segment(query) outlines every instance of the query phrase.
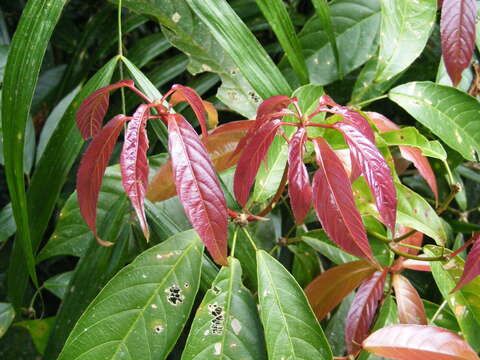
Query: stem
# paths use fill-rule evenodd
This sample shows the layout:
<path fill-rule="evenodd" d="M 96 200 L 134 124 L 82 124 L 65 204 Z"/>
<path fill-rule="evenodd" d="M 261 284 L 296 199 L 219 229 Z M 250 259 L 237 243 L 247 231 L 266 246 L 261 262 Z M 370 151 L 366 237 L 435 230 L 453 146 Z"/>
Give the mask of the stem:
<path fill-rule="evenodd" d="M 240 227 L 236 226 L 234 231 L 233 238 L 231 254 L 231 257 L 233 257 L 235 256 L 235 252 L 237 240 L 238 230 L 238 228 Z"/>
<path fill-rule="evenodd" d="M 118 53 L 119 57 L 123 58 L 122 27 L 122 0 L 119 0 L 118 6 L 117 19 L 118 25 L 117 23 L 118 37 Z M 123 86 L 120 90 L 121 92 L 121 96 L 122 108 L 123 114 L 126 114 L 126 109 L 125 92 Z M 123 80 L 124 78 L 123 66 L 123 62 L 121 61 L 119 65 L 120 78 Z"/>
<path fill-rule="evenodd" d="M 404 240 L 415 234 L 418 231 L 413 229 L 414 230 L 412 230 L 408 232 L 403 235 L 393 239 L 392 241 L 396 243 Z M 402 245 L 404 245 L 403 243 Z"/>
<path fill-rule="evenodd" d="M 409 259 L 423 261 L 432 262 L 437 261 L 441 261 L 445 260 L 445 256 L 443 254 L 443 247 L 442 250 L 442 255 L 441 255 L 437 257 L 425 257 L 413 255 L 403 252 L 393 248 L 391 243 L 390 246 L 390 250 L 395 253 L 395 254 L 403 257 Z"/>
<path fill-rule="evenodd" d="M 477 240 L 478 240 L 479 236 L 474 235 L 458 249 L 452 253 L 447 255 L 447 257 L 451 258 L 454 257 L 459 254 L 463 251 L 469 246 Z M 479 232 L 478 234 L 480 234 Z"/>
<path fill-rule="evenodd" d="M 375 97 L 364 101 L 356 104 L 353 104 L 352 107 L 361 108 L 361 107 L 369 104 L 379 100 L 384 99 L 388 97 L 388 95 L 383 95 L 381 96 Z"/>
<path fill-rule="evenodd" d="M 448 209 L 450 203 L 461 190 L 462 189 L 461 185 L 457 183 L 453 183 L 451 186 L 451 191 L 449 195 L 445 201 L 436 211 L 439 215 Z"/>
<path fill-rule="evenodd" d="M 431 320 L 432 325 L 436 320 L 438 316 L 439 316 L 441 312 L 447 304 L 447 300 L 444 300 L 433 316 Z"/>
<path fill-rule="evenodd" d="M 447 171 L 447 173 L 450 185 L 456 184 L 455 183 L 455 181 L 449 165 L 447 161 L 445 160 L 444 159 L 443 163 Z"/>
<path fill-rule="evenodd" d="M 244 227 L 241 228 L 244 233 L 249 240 L 256 252 L 257 250 L 258 252 L 258 249 L 253 239 L 246 228 Z"/>
<path fill-rule="evenodd" d="M 264 210 L 257 214 L 257 216 L 262 217 L 266 215 L 272 211 L 278 201 L 281 197 L 286 185 L 288 173 L 288 167 L 289 169 L 288 162 L 285 167 L 283 175 L 277 191 L 272 200 Z"/>

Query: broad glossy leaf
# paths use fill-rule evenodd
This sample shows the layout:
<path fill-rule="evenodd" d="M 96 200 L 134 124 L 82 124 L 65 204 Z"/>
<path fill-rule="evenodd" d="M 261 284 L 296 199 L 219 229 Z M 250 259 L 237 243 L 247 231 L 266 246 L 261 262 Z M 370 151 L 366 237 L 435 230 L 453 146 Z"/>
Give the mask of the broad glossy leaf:
<path fill-rule="evenodd" d="M 314 144 L 319 168 L 314 176 L 313 183 L 313 204 L 318 217 L 325 231 L 333 241 L 343 249 L 348 252 L 359 257 L 365 257 L 369 259 L 373 259 L 372 253 L 360 215 L 354 203 L 353 194 L 349 178 L 341 162 L 326 141 L 322 138 L 316 138 Z"/>
<path fill-rule="evenodd" d="M 135 112 L 132 119 L 129 123 L 125 134 L 125 138 L 120 158 L 120 165 L 122 177 L 122 183 L 126 193 L 129 198 L 139 220 L 144 235 L 147 240 L 149 239 L 149 232 L 144 209 L 144 202 L 148 181 L 148 161 L 147 157 L 148 143 L 148 139 L 146 131 L 146 122 L 150 113 L 149 106 L 141 104 Z"/>
<path fill-rule="evenodd" d="M 423 303 L 417 291 L 407 278 L 399 274 L 393 274 L 393 282 L 392 282 L 395 293 L 396 300 L 398 308 L 398 312 L 400 323 L 405 324 L 427 325 L 428 324 Z"/>
<path fill-rule="evenodd" d="M 312 311 L 302 290 L 291 274 L 276 260 L 263 250 L 257 252 L 258 291 L 260 304 L 260 314 L 265 333 L 268 354 L 270 359 L 290 358 L 319 359 L 332 359 L 332 353 L 324 334 Z"/>
<path fill-rule="evenodd" d="M 376 269 L 373 265 L 363 260 L 360 260 L 333 267 L 326 271 L 309 284 L 305 289 L 305 293 L 315 313 L 318 320 L 320 321 L 342 301 L 346 296 L 360 285 L 363 281 L 374 273 Z"/>
<path fill-rule="evenodd" d="M 290 141 L 289 146 L 288 161 L 289 165 L 288 174 L 288 191 L 292 208 L 297 224 L 302 224 L 311 206 L 312 198 L 312 191 L 309 177 L 307 169 L 303 161 L 304 149 L 307 138 L 307 134 L 304 128 L 299 128 Z"/>
<path fill-rule="evenodd" d="M 69 286 L 69 284 L 74 274 L 74 271 L 70 271 L 68 272 L 62 273 L 46 280 L 43 284 L 44 288 L 50 291 L 60 299 L 64 298 Z"/>
<path fill-rule="evenodd" d="M 368 336 L 370 328 L 373 322 L 379 303 L 383 296 L 383 291 L 387 274 L 387 271 L 377 271 L 369 278 L 363 282 L 357 291 L 347 316 L 346 321 L 345 338 L 348 354 L 357 354 L 360 350 L 359 344 Z"/>
<path fill-rule="evenodd" d="M 461 278 L 453 291 L 455 291 L 459 289 L 463 286 L 467 284 L 478 276 L 480 275 L 480 233 L 476 233 L 478 234 L 474 235 L 475 241 L 467 256 L 466 263 L 465 261 L 464 271 Z"/>
<path fill-rule="evenodd" d="M 364 349 L 374 354 L 392 359 L 405 360 L 423 360 L 427 359 L 450 360 L 478 360 L 478 357 L 469 345 L 458 335 L 448 330 L 432 326 L 420 325 L 409 325 L 401 324 L 399 325 L 392 325 L 378 330 L 372 334 L 364 341 L 362 345 Z"/>
<path fill-rule="evenodd" d="M 442 52 L 446 68 L 455 87 L 460 83 L 463 70 L 469 66 L 475 46 L 476 28 L 477 4 L 476 0 L 444 0 L 442 6 L 441 26 L 442 48 Z"/>
<path fill-rule="evenodd" d="M 182 355 L 182 360 L 197 359 L 203 359 L 208 360 L 216 357 L 232 359 L 266 359 L 265 342 L 254 298 L 248 289 L 242 285 L 242 269 L 239 261 L 234 258 L 229 258 L 229 266 L 221 269 L 211 287 L 207 292 L 194 318 L 185 348 Z"/>
<path fill-rule="evenodd" d="M 167 241 L 148 250 L 143 253 L 111 279 L 79 319 L 68 339 L 58 359 L 61 360 L 80 358 L 86 359 L 116 359 L 122 356 L 129 356 L 136 359 L 165 359 L 173 347 L 185 324 L 192 308 L 199 285 L 203 245 L 195 232 L 191 230 L 172 237 Z"/>
<path fill-rule="evenodd" d="M 358 260 L 358 258 L 341 249 L 332 241 L 331 241 L 323 230 L 315 230 L 302 235 L 302 240 L 321 254 L 326 257 L 334 263 L 338 265 Z"/>
<path fill-rule="evenodd" d="M 133 80 L 123 80 L 119 82 L 102 88 L 94 92 L 83 101 L 78 110 L 76 117 L 77 125 L 82 136 L 86 140 L 96 135 L 101 129 L 103 120 L 108 109 L 110 92 L 111 92 L 122 87 L 133 87 L 134 85 Z"/>
<path fill-rule="evenodd" d="M 357 164 L 361 170 L 372 192 L 379 212 L 386 226 L 393 230 L 395 228 L 396 218 L 397 200 L 396 193 L 390 169 L 388 165 L 380 152 L 373 143 L 368 140 L 360 131 L 350 124 L 340 122 L 333 125 L 343 133 L 352 154 L 352 158 Z"/>
<path fill-rule="evenodd" d="M 97 235 L 96 225 L 97 203 L 104 174 L 118 137 L 127 119 L 124 115 L 118 115 L 111 120 L 97 133 L 84 154 L 77 174 L 77 193 L 80 210 L 83 217 L 99 243 L 107 246 L 113 244 L 108 242 L 103 242 Z"/>
<path fill-rule="evenodd" d="M 380 50 L 378 60 L 378 65 L 376 79 L 377 82 L 387 81 L 407 68 L 422 52 L 426 44 L 435 23 L 436 15 L 436 0 L 424 0 L 420 1 L 400 0 L 382 0 L 382 21 L 380 35 Z"/>
<path fill-rule="evenodd" d="M 461 91 L 448 86 L 439 85 L 429 82 L 411 82 L 392 89 L 389 94 L 390 99 L 397 103 L 418 121 L 428 128 L 444 142 L 457 151 L 467 160 L 476 161 L 476 155 L 480 150 L 480 122 L 477 116 L 480 110 L 480 104 L 476 99 Z"/>
<path fill-rule="evenodd" d="M 13 307 L 10 303 L 0 303 L 0 338 L 6 333 L 12 322 L 15 316 L 15 311 Z"/>
<path fill-rule="evenodd" d="M 449 306 L 457 319 L 463 334 L 472 347 L 476 350 L 480 350 L 480 339 L 478 335 L 480 331 L 480 278 L 475 279 L 455 292 L 452 292 L 461 277 L 464 266 L 464 261 L 460 256 L 456 256 L 448 261 L 431 263 L 432 274 L 437 285 L 444 299 L 447 300 Z M 438 256 L 442 253 L 442 249 L 428 244 L 424 249 L 425 254 L 429 256 Z M 443 251 L 447 254 L 451 252 L 448 250 Z"/>
<path fill-rule="evenodd" d="M 227 207 L 223 192 L 206 150 L 199 137 L 191 125 L 180 115 L 173 115 L 168 118 L 169 138 L 169 152 L 171 156 L 173 170 L 178 196 L 190 221 L 216 262 L 221 265 L 227 265 Z"/>

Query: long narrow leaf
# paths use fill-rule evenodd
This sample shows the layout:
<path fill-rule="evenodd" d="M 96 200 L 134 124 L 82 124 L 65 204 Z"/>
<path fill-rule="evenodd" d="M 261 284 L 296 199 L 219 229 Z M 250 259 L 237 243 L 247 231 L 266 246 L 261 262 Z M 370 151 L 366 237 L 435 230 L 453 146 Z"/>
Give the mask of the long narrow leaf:
<path fill-rule="evenodd" d="M 407 278 L 399 274 L 393 274 L 393 286 L 397 303 L 400 323 L 407 324 L 428 325 L 424 306 L 419 294 Z"/>
<path fill-rule="evenodd" d="M 467 257 L 462 275 L 458 283 L 452 291 L 453 293 L 462 287 L 467 284 L 475 278 L 480 275 L 480 233 L 476 233 L 474 239 L 474 244 L 471 249 Z"/>

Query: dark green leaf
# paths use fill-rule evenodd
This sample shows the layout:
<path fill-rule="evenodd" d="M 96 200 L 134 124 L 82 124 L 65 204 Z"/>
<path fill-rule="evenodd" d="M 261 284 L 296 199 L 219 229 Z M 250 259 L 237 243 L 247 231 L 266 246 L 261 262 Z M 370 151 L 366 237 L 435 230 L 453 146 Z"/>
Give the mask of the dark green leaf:
<path fill-rule="evenodd" d="M 10 326 L 15 316 L 15 311 L 12 305 L 8 303 L 0 303 L 0 338 L 4 335 Z"/>
<path fill-rule="evenodd" d="M 43 355 L 47 344 L 47 342 L 55 321 L 55 317 L 51 317 L 42 319 L 34 320 L 29 320 L 15 323 L 15 326 L 19 326 L 27 329 L 31 336 L 36 348 L 39 353 Z"/>
<path fill-rule="evenodd" d="M 314 230 L 302 235 L 302 240 L 305 242 L 317 251 L 326 257 L 337 265 L 359 260 L 358 258 L 346 252 L 341 249 L 332 241 L 328 237 L 323 230 Z"/>
<path fill-rule="evenodd" d="M 62 273 L 51 278 L 50 278 L 44 282 L 43 287 L 51 292 L 59 298 L 62 299 L 64 298 L 69 286 L 69 285 L 75 271 L 70 271 L 68 272 Z"/>
<path fill-rule="evenodd" d="M 313 248 L 306 244 L 301 242 L 297 244 L 288 246 L 289 250 L 293 252 L 294 256 L 292 270 L 292 274 L 300 286 L 303 288 L 309 284 L 320 272 L 320 265 L 319 260 L 316 253 Z"/>
<path fill-rule="evenodd" d="M 334 356 L 343 356 L 346 350 L 345 337 L 345 328 L 346 318 L 348 313 L 354 297 L 354 293 L 353 292 L 345 298 L 342 302 L 329 321 L 327 326 L 325 330 L 325 335 L 332 349 Z"/>

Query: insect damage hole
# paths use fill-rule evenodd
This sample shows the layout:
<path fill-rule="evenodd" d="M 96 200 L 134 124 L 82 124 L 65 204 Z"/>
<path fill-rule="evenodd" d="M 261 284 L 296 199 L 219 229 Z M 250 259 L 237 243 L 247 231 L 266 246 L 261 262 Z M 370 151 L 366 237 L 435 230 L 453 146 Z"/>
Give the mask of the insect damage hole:
<path fill-rule="evenodd" d="M 174 284 L 167 289 L 165 291 L 167 294 L 167 300 L 171 305 L 175 306 L 179 305 L 183 302 L 185 298 L 179 286 L 175 284 Z"/>
<path fill-rule="evenodd" d="M 224 325 L 224 313 L 223 308 L 215 303 L 208 305 L 209 312 L 212 317 L 211 321 L 210 330 L 212 334 L 216 335 L 220 335 L 223 333 Z"/>
<path fill-rule="evenodd" d="M 155 325 L 153 329 L 156 334 L 159 334 L 163 332 L 164 331 L 164 327 L 160 325 Z"/>

